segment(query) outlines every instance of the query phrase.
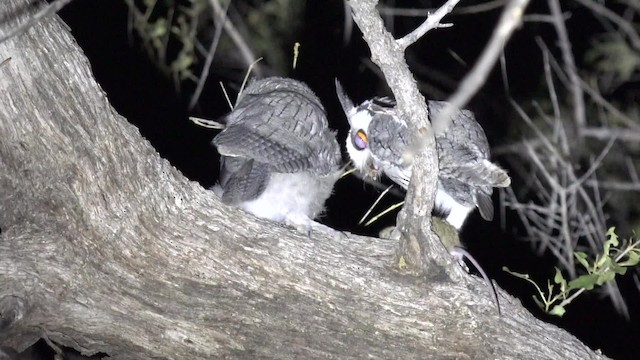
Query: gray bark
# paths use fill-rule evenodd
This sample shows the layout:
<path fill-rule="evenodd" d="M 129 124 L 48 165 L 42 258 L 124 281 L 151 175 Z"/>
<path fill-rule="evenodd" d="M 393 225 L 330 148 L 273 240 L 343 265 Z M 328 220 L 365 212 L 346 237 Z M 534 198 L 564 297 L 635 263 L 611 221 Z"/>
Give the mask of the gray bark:
<path fill-rule="evenodd" d="M 394 261 L 397 242 L 345 234 L 315 232 L 310 239 L 290 229 L 261 220 L 221 204 L 213 193 L 190 181 L 159 155 L 132 125 L 114 111 L 93 78 L 86 58 L 58 18 L 46 19 L 22 35 L 0 44 L 0 60 L 11 58 L 0 70 L 0 323 L 0 345 L 22 350 L 42 336 L 89 354 L 102 351 L 115 359 L 190 359 L 237 358 L 296 359 L 405 358 L 595 359 L 602 358 L 565 331 L 534 319 L 514 298 L 500 292 L 503 316 L 497 318 L 492 300 L 483 283 L 469 276 L 453 283 L 448 276 L 417 277 L 400 274 Z M 4 0 L 0 12 L 2 33 L 24 22 L 31 15 L 21 9 L 28 0 Z"/>

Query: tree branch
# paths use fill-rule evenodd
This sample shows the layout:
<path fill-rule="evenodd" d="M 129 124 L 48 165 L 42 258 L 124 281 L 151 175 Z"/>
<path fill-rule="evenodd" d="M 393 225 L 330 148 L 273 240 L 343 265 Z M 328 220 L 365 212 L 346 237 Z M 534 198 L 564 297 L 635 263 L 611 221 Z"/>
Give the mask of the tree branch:
<path fill-rule="evenodd" d="M 73 0 L 56 0 L 41 8 L 41 10 L 32 15 L 32 17 L 27 20 L 23 23 L 11 29 L 5 31 L 3 35 L 0 35 L 0 44 L 9 39 L 13 37 L 21 35 L 35 25 L 42 19 L 58 12 L 65 6 Z"/>
<path fill-rule="evenodd" d="M 353 0 L 348 3 L 352 6 L 354 20 L 359 27 L 371 51 L 371 59 L 381 70 L 397 102 L 397 107 L 407 120 L 410 128 L 416 129 L 411 133 L 419 134 L 414 141 L 416 152 L 413 159 L 412 177 L 406 196 L 405 205 L 398 218 L 398 228 L 402 234 L 398 256 L 408 263 L 412 271 L 423 272 L 432 276 L 444 271 L 453 279 L 460 280 L 463 276 L 461 271 L 437 237 L 431 231 L 430 215 L 434 201 L 437 176 L 437 161 L 435 149 L 435 139 L 429 122 L 428 111 L 424 97 L 418 91 L 415 80 L 404 59 L 404 49 L 385 28 L 382 20 L 376 9 L 377 0 Z"/>
<path fill-rule="evenodd" d="M 423 358 L 427 356 L 446 358 L 552 359 L 557 358 L 603 359 L 565 331 L 536 320 L 516 301 L 499 291 L 503 316 L 498 322 L 492 300 L 481 281 L 473 279 L 462 285 L 401 276 L 389 269 L 396 242 L 356 236 L 314 232 L 312 240 L 277 224 L 255 218 L 220 203 L 215 194 L 188 180 L 159 155 L 133 126 L 115 112 L 92 77 L 88 61 L 57 18 L 43 20 L 29 32 L 0 44 L 0 59 L 13 58 L 0 69 L 0 187 L 0 346 L 24 350 L 45 332 L 54 343 L 75 348 L 85 354 L 105 352 L 114 360 L 168 358 L 178 359 L 247 358 L 280 359 Z M 28 0 L 4 0 L 0 13 L 10 27 L 23 21 L 14 15 Z"/>
<path fill-rule="evenodd" d="M 423 36 L 429 31 L 444 26 L 441 22 L 446 15 L 452 12 L 454 8 L 460 0 L 449 0 L 433 13 L 428 15 L 426 20 L 417 28 L 402 38 L 397 40 L 402 49 L 405 49 Z"/>

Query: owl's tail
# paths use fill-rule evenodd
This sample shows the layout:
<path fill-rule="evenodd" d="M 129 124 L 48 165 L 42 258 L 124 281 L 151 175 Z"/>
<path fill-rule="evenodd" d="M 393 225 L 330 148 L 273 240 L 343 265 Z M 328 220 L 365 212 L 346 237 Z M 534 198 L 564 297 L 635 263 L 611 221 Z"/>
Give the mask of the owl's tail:
<path fill-rule="evenodd" d="M 477 162 L 457 168 L 457 172 L 456 177 L 461 181 L 471 185 L 478 186 L 501 187 L 508 187 L 512 181 L 506 171 L 488 160 L 482 160 Z"/>

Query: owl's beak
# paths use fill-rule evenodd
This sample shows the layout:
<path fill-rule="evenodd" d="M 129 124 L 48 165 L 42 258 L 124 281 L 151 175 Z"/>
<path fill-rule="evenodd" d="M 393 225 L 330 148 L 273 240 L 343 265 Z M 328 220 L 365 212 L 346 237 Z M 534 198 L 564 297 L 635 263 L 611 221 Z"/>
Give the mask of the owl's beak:
<path fill-rule="evenodd" d="M 374 178 L 376 178 L 378 177 L 380 173 L 380 169 L 372 159 L 369 159 L 368 163 L 369 175 Z"/>

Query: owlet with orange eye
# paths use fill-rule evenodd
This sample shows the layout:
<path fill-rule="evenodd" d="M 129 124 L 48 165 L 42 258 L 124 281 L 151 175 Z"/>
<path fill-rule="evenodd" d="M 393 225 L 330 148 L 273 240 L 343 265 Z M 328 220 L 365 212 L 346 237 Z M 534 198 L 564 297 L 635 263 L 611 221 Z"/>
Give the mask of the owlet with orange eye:
<path fill-rule="evenodd" d="M 485 133 L 476 120 L 473 113 L 467 110 L 458 110 L 452 117 L 447 129 L 435 137 L 439 163 L 439 171 L 434 210 L 435 215 L 439 215 L 456 228 L 460 230 L 468 215 L 477 207 L 484 220 L 492 220 L 494 213 L 491 197 L 494 187 L 508 187 L 511 179 L 505 171 L 490 161 L 489 147 Z M 357 106 L 351 101 L 338 81 L 336 80 L 337 95 L 350 125 L 349 137 L 346 142 L 347 151 L 354 166 L 366 177 L 378 178 L 383 173 L 396 183 L 406 190 L 412 173 L 412 150 L 416 147 L 411 143 L 414 139 L 404 118 L 396 108 L 395 100 L 386 97 L 367 100 Z M 432 119 L 443 111 L 447 103 L 439 101 L 428 101 L 429 114 Z"/>

